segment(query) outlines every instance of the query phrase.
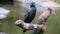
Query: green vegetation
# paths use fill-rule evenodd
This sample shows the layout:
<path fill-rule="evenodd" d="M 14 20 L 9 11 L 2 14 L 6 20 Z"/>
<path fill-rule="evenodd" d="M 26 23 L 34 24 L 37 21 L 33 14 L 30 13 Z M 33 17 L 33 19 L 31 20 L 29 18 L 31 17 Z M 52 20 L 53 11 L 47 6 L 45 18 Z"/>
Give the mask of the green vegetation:
<path fill-rule="evenodd" d="M 22 29 L 15 25 L 15 21 L 19 19 L 20 19 L 24 20 L 24 16 L 26 8 L 20 7 L 22 8 L 14 9 L 16 8 L 10 5 L 4 5 L 3 7 L 7 8 L 11 10 L 11 13 L 7 16 L 9 17 L 3 20 L 0 20 L 0 23 L 2 23 L 0 26 L 0 32 L 5 32 L 9 34 L 23 34 L 22 31 Z M 58 10 L 54 11 L 54 14 L 52 15 L 51 16 L 46 23 L 46 28 L 47 28 L 45 33 L 43 34 L 60 34 L 60 10 Z M 35 19 L 34 18 L 33 23 L 36 23 L 37 21 L 37 19 L 40 14 L 40 13 L 37 12 Z M 28 31 L 24 34 L 30 34 L 31 31 Z M 57 1 L 60 2 L 60 0 Z M 18 10 L 19 10 L 19 11 L 18 12 Z"/>
<path fill-rule="evenodd" d="M 60 0 L 56 0 L 58 1 L 56 2 L 60 4 Z"/>
<path fill-rule="evenodd" d="M 60 26 L 59 28 L 60 24 L 60 18 L 59 20 L 60 15 L 59 17 L 60 12 L 58 11 L 56 11 L 54 15 L 51 16 L 48 20 L 46 24 L 46 28 L 47 28 L 46 34 L 60 34 Z"/>

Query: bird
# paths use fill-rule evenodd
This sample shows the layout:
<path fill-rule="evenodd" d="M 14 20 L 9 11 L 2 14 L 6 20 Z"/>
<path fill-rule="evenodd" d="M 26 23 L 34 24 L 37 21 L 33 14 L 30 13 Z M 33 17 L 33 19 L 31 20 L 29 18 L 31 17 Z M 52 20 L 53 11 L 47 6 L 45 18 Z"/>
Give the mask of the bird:
<path fill-rule="evenodd" d="M 34 18 L 35 18 L 36 12 L 36 7 L 34 2 L 32 2 L 30 6 L 30 9 L 27 10 L 25 16 L 24 22 L 27 23 L 31 23 Z M 28 30 L 25 29 L 23 29 L 23 33 L 24 33 Z"/>

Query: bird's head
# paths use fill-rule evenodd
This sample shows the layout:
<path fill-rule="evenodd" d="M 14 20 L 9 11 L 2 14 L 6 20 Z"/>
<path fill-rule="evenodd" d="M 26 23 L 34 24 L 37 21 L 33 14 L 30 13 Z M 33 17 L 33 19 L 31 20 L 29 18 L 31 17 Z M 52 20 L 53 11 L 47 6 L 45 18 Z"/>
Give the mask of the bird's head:
<path fill-rule="evenodd" d="M 35 2 L 32 2 L 30 6 L 30 8 L 33 7 L 35 7 Z"/>

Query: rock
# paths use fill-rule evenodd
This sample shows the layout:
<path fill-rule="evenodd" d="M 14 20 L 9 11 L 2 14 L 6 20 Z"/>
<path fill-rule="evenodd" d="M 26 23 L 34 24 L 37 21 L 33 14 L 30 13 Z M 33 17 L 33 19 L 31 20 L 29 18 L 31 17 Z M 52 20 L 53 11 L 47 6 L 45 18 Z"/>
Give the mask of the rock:
<path fill-rule="evenodd" d="M 3 19 L 7 17 L 7 16 L 4 15 L 0 15 L 0 19 Z"/>
<path fill-rule="evenodd" d="M 0 15 L 8 15 L 10 12 L 10 10 L 0 7 Z"/>
<path fill-rule="evenodd" d="M 2 7 L 0 7 L 0 19 L 8 18 L 7 17 L 7 16 L 10 12 L 11 11 Z"/>

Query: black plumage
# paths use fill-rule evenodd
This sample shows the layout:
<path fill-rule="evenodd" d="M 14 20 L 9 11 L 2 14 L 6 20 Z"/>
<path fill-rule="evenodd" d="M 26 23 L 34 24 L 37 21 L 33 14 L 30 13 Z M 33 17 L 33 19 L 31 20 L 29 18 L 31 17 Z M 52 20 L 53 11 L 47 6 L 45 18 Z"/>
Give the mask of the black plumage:
<path fill-rule="evenodd" d="M 33 1 L 30 6 L 30 7 L 29 11 L 28 9 L 25 15 L 25 19 L 24 22 L 27 23 L 31 23 L 33 19 L 34 19 L 36 14 L 36 10 L 35 3 Z M 23 33 L 26 32 L 26 28 L 25 30 L 24 28 Z"/>
<path fill-rule="evenodd" d="M 30 8 L 30 9 L 26 11 L 25 18 L 24 22 L 29 23 L 31 23 L 34 18 L 36 14 L 36 8 L 34 3 L 31 3 Z"/>

